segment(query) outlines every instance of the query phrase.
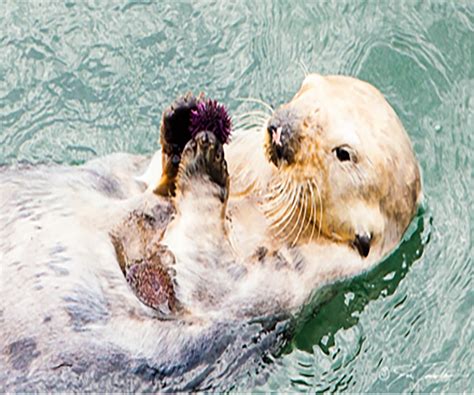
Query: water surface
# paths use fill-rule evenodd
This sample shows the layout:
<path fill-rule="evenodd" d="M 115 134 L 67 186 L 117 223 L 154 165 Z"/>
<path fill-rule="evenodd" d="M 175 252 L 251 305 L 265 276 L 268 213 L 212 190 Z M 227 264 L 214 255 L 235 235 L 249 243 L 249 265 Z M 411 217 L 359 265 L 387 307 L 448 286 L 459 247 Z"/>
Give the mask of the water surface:
<path fill-rule="evenodd" d="M 236 98 L 256 97 L 276 106 L 290 99 L 303 79 L 305 66 L 312 72 L 353 75 L 375 84 L 393 105 L 411 137 L 422 168 L 425 197 L 424 205 L 398 250 L 372 273 L 328 289 L 324 304 L 312 303 L 287 349 L 234 385 L 240 390 L 319 391 L 468 391 L 474 388 L 472 366 L 474 293 L 472 287 L 473 223 L 474 47 L 474 6 L 472 2 L 386 1 L 170 1 L 43 1 L 3 0 L 0 4 L 0 164 L 22 161 L 76 164 L 112 152 L 151 153 L 158 148 L 158 131 L 161 112 L 175 97 L 187 91 L 202 91 L 229 104 L 232 113 L 249 108 Z"/>

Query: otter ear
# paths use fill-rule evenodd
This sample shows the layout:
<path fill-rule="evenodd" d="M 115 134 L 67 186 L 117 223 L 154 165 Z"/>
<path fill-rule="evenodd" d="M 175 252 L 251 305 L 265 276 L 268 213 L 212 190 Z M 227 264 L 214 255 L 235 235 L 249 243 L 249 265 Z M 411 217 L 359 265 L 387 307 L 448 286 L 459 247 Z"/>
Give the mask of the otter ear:
<path fill-rule="evenodd" d="M 366 257 L 367 257 L 370 251 L 370 246 L 372 238 L 371 234 L 365 233 L 361 233 L 363 234 L 356 234 L 355 238 L 352 244 L 358 251 L 361 256 L 365 258 Z"/>

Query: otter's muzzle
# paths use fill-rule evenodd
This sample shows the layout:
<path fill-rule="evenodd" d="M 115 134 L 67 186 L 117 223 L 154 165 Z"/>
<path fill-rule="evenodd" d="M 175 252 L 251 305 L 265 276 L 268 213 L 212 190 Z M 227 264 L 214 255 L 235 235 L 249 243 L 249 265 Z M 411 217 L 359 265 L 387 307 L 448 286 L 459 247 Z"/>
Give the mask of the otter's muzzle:
<path fill-rule="evenodd" d="M 295 117 L 288 109 L 278 109 L 273 115 L 268 124 L 267 129 L 269 136 L 269 158 L 276 166 L 280 166 L 283 163 L 289 164 L 293 163 L 296 150 L 297 150 L 297 137 L 296 139 Z"/>

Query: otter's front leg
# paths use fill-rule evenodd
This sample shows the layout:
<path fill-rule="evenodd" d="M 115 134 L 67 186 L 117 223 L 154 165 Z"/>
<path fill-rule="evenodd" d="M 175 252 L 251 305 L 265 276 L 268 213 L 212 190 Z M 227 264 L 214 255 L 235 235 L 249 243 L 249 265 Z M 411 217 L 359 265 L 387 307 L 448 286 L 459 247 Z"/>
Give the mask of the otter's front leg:
<path fill-rule="evenodd" d="M 222 143 L 210 132 L 201 132 L 186 144 L 181 156 L 175 183 L 176 187 L 175 197 L 171 200 L 158 198 L 162 201 L 155 206 L 155 210 L 143 212 L 136 209 L 111 238 L 117 254 L 117 258 L 129 284 L 139 299 L 146 305 L 158 311 L 162 317 L 176 314 L 185 309 L 192 299 L 187 298 L 186 288 L 176 288 L 176 274 L 187 279 L 199 273 L 198 277 L 208 279 L 208 269 L 230 257 L 224 219 L 228 193 L 229 178 Z"/>
<path fill-rule="evenodd" d="M 197 134 L 194 139 L 190 140 L 183 151 L 176 182 L 176 193 L 174 204 L 177 214 L 166 233 L 166 242 L 174 253 L 176 248 L 170 246 L 175 244 L 178 250 L 183 250 L 182 240 L 186 241 L 194 252 L 200 251 L 205 259 L 212 259 L 212 250 L 218 250 L 224 251 L 227 240 L 225 228 L 225 213 L 228 196 L 229 184 L 229 177 L 222 144 L 213 133 L 204 131 Z"/>
<path fill-rule="evenodd" d="M 162 149 L 162 175 L 159 183 L 154 192 L 163 197 L 174 196 L 176 185 L 176 176 L 177 176 L 182 153 L 186 145 L 192 138 L 189 129 L 191 112 L 197 108 L 197 104 L 203 99 L 203 95 L 196 97 L 189 93 L 175 100 L 163 113 L 162 122 L 160 132 L 160 142 Z"/>

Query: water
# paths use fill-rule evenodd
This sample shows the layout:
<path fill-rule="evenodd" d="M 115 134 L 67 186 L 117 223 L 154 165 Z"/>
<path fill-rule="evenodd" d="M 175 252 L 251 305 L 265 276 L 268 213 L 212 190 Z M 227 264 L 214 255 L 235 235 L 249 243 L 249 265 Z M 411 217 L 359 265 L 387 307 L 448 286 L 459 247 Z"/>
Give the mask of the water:
<path fill-rule="evenodd" d="M 0 4 L 0 163 L 53 161 L 74 164 L 115 151 L 150 153 L 158 148 L 158 128 L 162 109 L 181 93 L 201 90 L 229 105 L 233 113 L 246 107 L 237 97 L 258 97 L 276 106 L 291 98 L 304 76 L 302 63 L 314 72 L 350 74 L 371 82 L 383 92 L 399 114 L 410 135 L 422 168 L 425 196 L 424 205 L 399 249 L 372 273 L 328 289 L 323 303 L 311 304 L 291 343 L 262 369 L 250 374 L 248 379 L 234 384 L 239 389 L 294 391 L 473 391 L 474 385 L 472 366 L 474 293 L 472 288 L 473 220 L 474 49 L 474 3 L 470 2 L 278 1 L 132 1 L 110 2 L 104 1 L 66 2 L 2 0 Z"/>

